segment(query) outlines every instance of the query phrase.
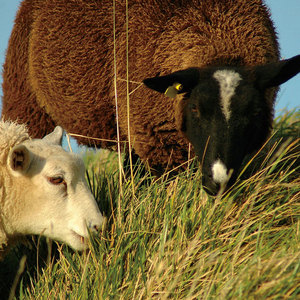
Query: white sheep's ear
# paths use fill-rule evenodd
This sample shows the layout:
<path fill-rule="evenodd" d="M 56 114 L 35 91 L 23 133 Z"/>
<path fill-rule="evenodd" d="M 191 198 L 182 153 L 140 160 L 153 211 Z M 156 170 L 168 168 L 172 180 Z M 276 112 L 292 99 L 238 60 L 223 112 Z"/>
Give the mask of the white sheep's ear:
<path fill-rule="evenodd" d="M 14 147 L 10 150 L 8 157 L 8 165 L 11 170 L 17 173 L 24 174 L 26 174 L 29 168 L 32 158 L 31 152 L 25 146 L 21 144 Z"/>
<path fill-rule="evenodd" d="M 50 144 L 61 145 L 62 145 L 63 129 L 62 127 L 58 126 L 56 126 L 53 132 L 45 136 L 42 140 L 45 141 Z"/>
<path fill-rule="evenodd" d="M 287 81 L 296 75 L 300 72 L 300 55 L 288 59 L 280 61 L 279 62 L 271 63 L 260 66 L 255 67 L 256 80 L 259 86 L 264 89 L 266 88 L 275 87 L 280 85 Z"/>

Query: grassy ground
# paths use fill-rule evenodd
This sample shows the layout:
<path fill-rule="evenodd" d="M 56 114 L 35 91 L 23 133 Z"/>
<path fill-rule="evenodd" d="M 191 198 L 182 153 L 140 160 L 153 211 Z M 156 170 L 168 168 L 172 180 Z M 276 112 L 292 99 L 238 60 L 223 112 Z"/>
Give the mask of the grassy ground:
<path fill-rule="evenodd" d="M 225 195 L 214 198 L 208 197 L 202 189 L 200 172 L 188 170 L 173 178 L 164 177 L 156 180 L 148 174 L 144 175 L 139 169 L 135 173 L 134 178 L 124 181 L 120 188 L 117 158 L 115 154 L 103 154 L 88 152 L 85 156 L 88 172 L 89 183 L 102 211 L 108 217 L 107 226 L 100 236 L 91 238 L 91 251 L 82 254 L 75 253 L 64 245 L 58 245 L 55 256 L 40 268 L 35 250 L 27 251 L 27 260 L 24 273 L 20 277 L 16 293 L 19 299 L 299 299 L 300 295 L 300 175 L 300 135 L 299 112 L 283 114 L 277 121 L 272 139 L 245 170 L 244 174 L 253 174 L 248 180 L 241 180 Z M 6 263 L 13 261 L 16 266 L 23 255 L 20 246 L 8 256 Z"/>

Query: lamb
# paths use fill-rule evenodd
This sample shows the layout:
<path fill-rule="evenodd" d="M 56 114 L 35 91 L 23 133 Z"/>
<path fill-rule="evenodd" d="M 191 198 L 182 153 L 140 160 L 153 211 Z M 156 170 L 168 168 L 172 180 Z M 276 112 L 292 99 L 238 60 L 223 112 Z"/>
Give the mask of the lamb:
<path fill-rule="evenodd" d="M 83 250 L 87 248 L 87 240 L 90 232 L 95 232 L 100 229 L 103 219 L 95 200 L 89 190 L 85 181 L 85 169 L 82 159 L 77 155 L 64 151 L 60 145 L 63 132 L 62 127 L 56 127 L 54 131 L 42 139 L 30 139 L 26 127 L 12 122 L 6 122 L 0 121 L 0 259 L 3 259 L 8 250 L 25 235 L 33 234 L 42 235 L 67 243 L 76 250 Z"/>
<path fill-rule="evenodd" d="M 3 75 L 3 118 L 17 120 L 27 124 L 31 135 L 41 137 L 58 125 L 72 133 L 101 139 L 102 141 L 77 137 L 78 142 L 106 148 L 114 148 L 117 135 L 116 112 L 117 107 L 121 142 L 130 140 L 134 153 L 159 174 L 179 166 L 185 166 L 188 158 L 197 154 L 200 159 L 203 173 L 203 185 L 210 194 L 216 194 L 221 186 L 232 184 L 245 157 L 258 149 L 264 142 L 270 132 L 273 116 L 273 107 L 278 86 L 299 72 L 300 60 L 299 56 L 280 62 L 277 38 L 268 10 L 262 0 L 212 0 L 208 1 L 190 0 L 128 0 L 128 30 L 126 24 L 126 1 L 116 1 L 113 10 L 113 1 L 37 0 L 24 0 L 19 10 L 9 43 Z M 127 31 L 128 35 L 128 54 L 126 45 Z M 115 13 L 115 32 L 113 19 Z M 129 94 L 129 106 L 126 102 Z M 193 146 L 190 151 L 189 142 Z M 125 142 L 124 147 L 129 150 Z"/>

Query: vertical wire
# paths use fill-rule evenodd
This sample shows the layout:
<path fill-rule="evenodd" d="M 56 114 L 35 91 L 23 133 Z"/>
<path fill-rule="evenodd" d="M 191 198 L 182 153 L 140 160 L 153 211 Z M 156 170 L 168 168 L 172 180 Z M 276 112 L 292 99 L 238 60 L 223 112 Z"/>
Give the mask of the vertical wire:
<path fill-rule="evenodd" d="M 116 0 L 113 0 L 113 42 L 114 48 L 113 46 L 114 62 L 114 87 L 115 99 L 116 115 L 117 137 L 118 158 L 119 168 L 119 177 L 120 191 L 118 199 L 118 222 L 120 226 L 121 224 L 121 199 L 123 194 L 122 185 L 122 169 L 123 169 L 121 157 L 120 137 L 119 126 L 119 116 L 118 105 L 117 84 L 117 77 L 116 46 Z"/>
<path fill-rule="evenodd" d="M 135 192 L 133 176 L 133 166 L 132 162 L 131 143 L 130 122 L 130 107 L 129 86 L 129 25 L 128 4 L 128 0 L 126 0 L 126 87 L 127 107 L 127 118 L 128 138 L 128 145 L 129 157 L 130 167 L 131 179 L 132 191 L 134 197 Z"/>

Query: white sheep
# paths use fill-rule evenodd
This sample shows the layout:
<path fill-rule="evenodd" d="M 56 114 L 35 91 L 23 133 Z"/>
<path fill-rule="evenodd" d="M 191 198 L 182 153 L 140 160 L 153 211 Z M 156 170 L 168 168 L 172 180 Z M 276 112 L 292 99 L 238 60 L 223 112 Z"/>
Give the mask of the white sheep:
<path fill-rule="evenodd" d="M 96 203 L 86 183 L 85 176 L 85 168 L 82 160 L 78 155 L 66 152 L 61 146 L 61 142 L 63 131 L 61 127 L 56 127 L 54 131 L 42 139 L 30 139 L 25 126 L 9 122 L 0 121 L 0 259 L 2 259 L 9 248 L 24 235 L 32 234 L 43 235 L 53 239 L 65 242 L 76 250 L 83 250 L 87 248 L 87 240 L 90 232 L 97 231 L 103 222 L 103 218 Z"/>

